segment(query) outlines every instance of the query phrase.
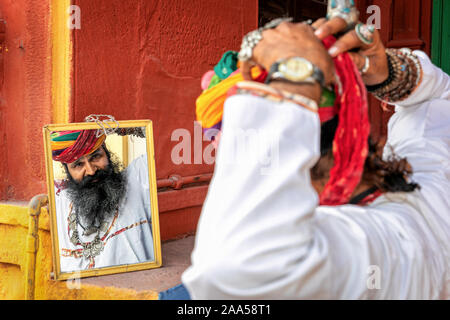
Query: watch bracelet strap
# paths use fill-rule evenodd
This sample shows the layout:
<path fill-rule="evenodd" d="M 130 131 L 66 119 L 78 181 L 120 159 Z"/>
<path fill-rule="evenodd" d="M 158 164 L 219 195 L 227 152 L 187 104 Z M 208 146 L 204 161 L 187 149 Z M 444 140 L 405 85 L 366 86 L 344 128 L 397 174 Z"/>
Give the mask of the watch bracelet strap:
<path fill-rule="evenodd" d="M 270 69 L 268 70 L 268 74 L 264 83 L 267 84 L 268 84 L 273 80 L 272 77 L 275 72 L 276 72 L 281 61 L 282 60 L 279 60 L 271 65 Z"/>

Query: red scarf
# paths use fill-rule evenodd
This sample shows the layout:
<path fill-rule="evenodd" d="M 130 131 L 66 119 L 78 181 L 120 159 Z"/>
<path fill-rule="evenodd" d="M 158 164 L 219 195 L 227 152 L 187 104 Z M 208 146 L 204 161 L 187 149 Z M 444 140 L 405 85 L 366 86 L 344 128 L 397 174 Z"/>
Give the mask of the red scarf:
<path fill-rule="evenodd" d="M 335 90 L 336 96 L 335 109 L 339 117 L 339 122 L 333 143 L 333 147 L 334 165 L 330 172 L 330 178 L 323 191 L 320 195 L 320 204 L 336 206 L 348 203 L 353 192 L 361 179 L 364 168 L 365 161 L 368 154 L 368 139 L 370 132 L 370 124 L 368 116 L 368 112 L 367 91 L 359 72 L 348 53 L 343 53 L 334 59 L 336 72 L 341 84 L 341 88 L 337 84 Z M 331 36 L 323 40 L 324 45 L 328 48 L 332 46 L 337 40 Z"/>

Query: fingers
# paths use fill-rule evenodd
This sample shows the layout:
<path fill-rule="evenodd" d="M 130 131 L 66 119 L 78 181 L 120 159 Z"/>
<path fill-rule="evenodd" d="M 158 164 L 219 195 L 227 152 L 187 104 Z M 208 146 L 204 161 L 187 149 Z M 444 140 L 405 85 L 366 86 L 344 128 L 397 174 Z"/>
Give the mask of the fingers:
<path fill-rule="evenodd" d="M 298 23 L 284 22 L 277 26 L 274 30 L 283 34 L 295 37 L 300 38 L 305 36 L 305 34 L 313 35 L 313 30 L 312 26 L 305 23 Z"/>
<path fill-rule="evenodd" d="M 320 25 L 315 32 L 315 35 L 321 40 L 322 40 L 330 35 L 332 35 L 344 30 L 347 28 L 347 22 L 343 19 L 339 17 L 337 17 L 330 20 L 328 20 Z"/>
<path fill-rule="evenodd" d="M 357 35 L 355 30 L 353 30 L 348 32 L 336 41 L 336 43 L 329 49 L 329 53 L 333 58 L 344 52 L 346 52 L 350 50 L 355 48 L 359 48 L 366 49 L 368 46 L 363 43 L 359 38 Z"/>
<path fill-rule="evenodd" d="M 319 42 L 321 41 L 314 35 L 314 28 L 310 25 L 309 25 L 302 23 L 291 24 L 291 31 L 293 36 L 298 39 L 302 41 L 305 41 L 306 36 L 307 37 L 309 42 L 310 41 Z"/>
<path fill-rule="evenodd" d="M 326 18 L 321 18 L 317 20 L 311 25 L 315 31 L 316 30 L 318 29 L 328 21 Z"/>
<path fill-rule="evenodd" d="M 358 69 L 358 70 L 362 70 L 364 68 L 366 61 L 365 62 L 366 58 L 362 54 L 353 52 L 349 52 L 349 54 L 351 58 L 355 64 Z"/>
<path fill-rule="evenodd" d="M 277 30 L 275 31 L 280 32 L 282 33 L 287 34 L 291 33 L 291 29 L 294 24 L 290 22 L 282 22 L 275 28 L 271 30 Z"/>
<path fill-rule="evenodd" d="M 242 61 L 240 66 L 241 72 L 245 81 L 251 81 L 252 80 L 251 69 L 254 64 L 250 61 Z"/>

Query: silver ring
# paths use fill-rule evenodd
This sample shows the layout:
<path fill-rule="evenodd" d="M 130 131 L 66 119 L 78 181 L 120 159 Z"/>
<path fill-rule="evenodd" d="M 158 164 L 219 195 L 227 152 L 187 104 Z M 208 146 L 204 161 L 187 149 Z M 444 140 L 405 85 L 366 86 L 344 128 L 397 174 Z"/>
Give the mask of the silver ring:
<path fill-rule="evenodd" d="M 367 56 L 363 56 L 365 57 L 365 63 L 364 67 L 360 70 L 360 73 L 363 75 L 369 70 L 370 66 L 370 60 Z"/>
<path fill-rule="evenodd" d="M 251 60 L 254 47 L 263 39 L 262 33 L 264 30 L 276 28 L 279 25 L 284 22 L 292 22 L 294 18 L 288 17 L 290 18 L 278 18 L 271 21 L 266 24 L 262 27 L 248 33 L 244 36 L 242 41 L 241 48 L 238 54 L 238 59 L 243 62 Z"/>
<path fill-rule="evenodd" d="M 358 23 L 359 19 L 359 12 L 355 5 L 354 0 L 329 0 L 328 3 L 327 15 L 326 17 L 328 21 L 334 18 L 339 17 L 343 19 L 347 23 L 347 27 L 344 33 L 354 28 L 357 23 Z"/>
<path fill-rule="evenodd" d="M 355 32 L 358 37 L 364 44 L 369 45 L 373 43 L 374 39 L 374 33 L 375 29 L 374 26 L 369 26 L 365 24 L 359 23 L 355 26 Z"/>

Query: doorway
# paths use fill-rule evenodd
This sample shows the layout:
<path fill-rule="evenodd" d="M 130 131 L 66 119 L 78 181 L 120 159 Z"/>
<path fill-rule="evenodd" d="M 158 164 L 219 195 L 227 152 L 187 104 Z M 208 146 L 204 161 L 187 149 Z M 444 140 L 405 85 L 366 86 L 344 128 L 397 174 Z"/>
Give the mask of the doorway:
<path fill-rule="evenodd" d="M 317 20 L 318 18 L 325 17 L 327 10 L 327 0 L 259 0 L 259 26 L 262 26 L 273 19 L 281 17 L 293 17 L 295 22 L 299 22 L 310 19 Z"/>

